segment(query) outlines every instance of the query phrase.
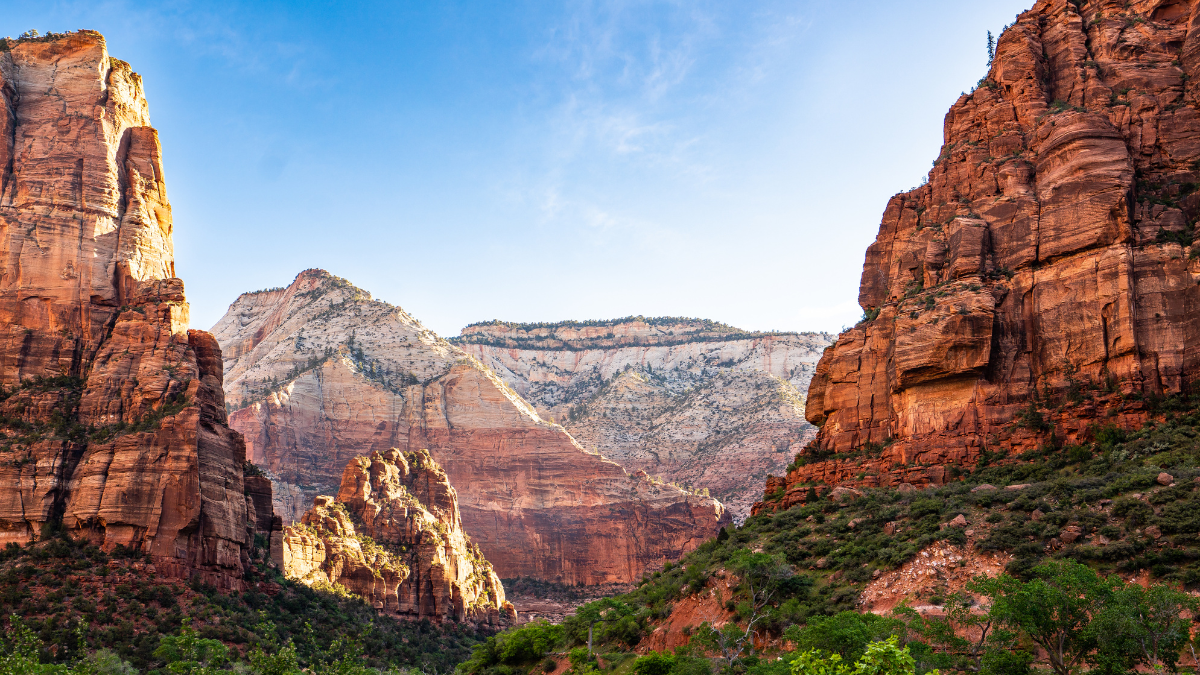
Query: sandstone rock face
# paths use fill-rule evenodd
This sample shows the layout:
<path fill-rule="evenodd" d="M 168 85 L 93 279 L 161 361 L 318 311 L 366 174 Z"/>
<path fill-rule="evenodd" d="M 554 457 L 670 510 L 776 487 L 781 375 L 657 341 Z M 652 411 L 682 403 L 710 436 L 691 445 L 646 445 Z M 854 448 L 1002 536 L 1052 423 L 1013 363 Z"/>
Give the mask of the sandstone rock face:
<path fill-rule="evenodd" d="M 431 332 L 399 308 L 371 299 L 369 294 L 321 270 L 307 270 L 285 289 L 242 295 L 213 329 L 225 352 L 226 395 L 232 406 L 231 426 L 245 434 L 249 455 L 275 477 L 276 492 L 293 500 L 276 506 L 289 522 L 301 516 L 288 507 L 306 496 L 336 489 L 342 468 L 353 457 L 396 448 L 405 451 L 427 448 L 458 491 L 463 528 L 481 548 L 502 578 L 527 576 L 570 583 L 627 582 L 638 578 L 645 569 L 678 557 L 716 533 L 730 518 L 717 501 L 626 473 L 616 464 L 584 450 L 562 427 L 542 420 L 531 406 L 486 367 Z"/>
<path fill-rule="evenodd" d="M 827 333 L 749 333 L 712 321 L 637 317 L 604 322 L 544 324 L 485 323 L 469 326 L 452 342 L 488 366 L 544 416 L 558 421 L 585 447 L 615 461 L 630 471 L 644 471 L 673 483 L 710 490 L 738 521 L 747 516 L 767 474 L 780 472 L 817 432 L 804 418 L 803 398 L 822 350 L 833 340 Z"/>
<path fill-rule="evenodd" d="M 808 395 L 806 415 L 821 428 L 814 455 L 869 449 L 868 483 L 891 484 L 904 479 L 925 483 L 943 481 L 945 465 L 973 464 L 983 450 L 1004 454 L 1038 445 L 1053 428 L 1059 439 L 1076 440 L 1093 424 L 1137 425 L 1145 416 L 1106 417 L 1116 395 L 1174 393 L 1195 381 L 1200 358 L 1200 325 L 1195 321 L 1200 300 L 1200 250 L 1192 224 L 1200 214 L 1200 99 L 1200 3 L 1189 1 L 1040 0 L 1001 35 L 990 71 L 977 89 L 957 100 L 945 119 L 945 143 L 925 186 L 890 199 L 876 240 L 867 251 L 858 300 L 868 319 L 842 334 L 821 360 Z M 808 480 L 853 481 L 865 462 L 840 462 L 812 461 L 788 477 L 789 486 Z"/>
<path fill-rule="evenodd" d="M 407 618 L 484 623 L 494 626 L 516 622 L 516 614 L 491 566 L 462 530 L 456 494 L 445 473 L 424 450 L 405 454 L 393 449 L 348 461 L 337 497 L 318 496 L 300 524 L 284 528 L 282 555 L 285 574 L 307 583 L 337 584 L 371 602 L 377 609 Z"/>
<path fill-rule="evenodd" d="M 7 167 L 0 180 L 0 381 L 5 386 L 0 407 L 0 542 L 25 542 L 38 536 L 44 526 L 57 523 L 108 548 L 121 544 L 151 554 L 160 573 L 200 577 L 224 588 L 239 588 L 255 525 L 248 521 L 243 479 L 244 444 L 226 424 L 220 350 L 211 334 L 188 330 L 188 309 L 181 280 L 173 278 L 172 228 L 156 131 L 151 128 L 141 80 L 124 62 L 110 58 L 99 33 L 82 32 L 17 43 L 0 55 L 0 164 Z"/>

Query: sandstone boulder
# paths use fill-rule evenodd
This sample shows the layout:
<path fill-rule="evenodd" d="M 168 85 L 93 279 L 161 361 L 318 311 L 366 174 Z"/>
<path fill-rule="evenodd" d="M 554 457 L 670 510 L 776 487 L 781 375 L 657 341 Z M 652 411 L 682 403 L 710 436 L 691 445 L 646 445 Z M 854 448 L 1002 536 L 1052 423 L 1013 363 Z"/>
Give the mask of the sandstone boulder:
<path fill-rule="evenodd" d="M 862 492 L 856 489 L 839 486 L 832 489 L 829 494 L 829 498 L 833 501 L 839 503 L 853 501 L 863 496 Z"/>

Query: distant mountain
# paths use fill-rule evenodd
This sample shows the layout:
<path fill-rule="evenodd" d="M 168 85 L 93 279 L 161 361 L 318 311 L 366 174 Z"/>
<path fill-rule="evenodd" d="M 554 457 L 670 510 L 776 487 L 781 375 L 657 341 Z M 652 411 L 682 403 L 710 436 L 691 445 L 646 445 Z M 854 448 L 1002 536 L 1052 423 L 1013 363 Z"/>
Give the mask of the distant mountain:
<path fill-rule="evenodd" d="M 675 559 L 713 535 L 730 519 L 720 502 L 627 473 L 617 464 L 585 450 L 560 426 L 547 421 L 487 367 L 427 329 L 400 308 L 372 299 L 369 293 L 321 270 L 306 270 L 288 288 L 242 294 L 213 329 L 225 356 L 226 395 L 231 407 L 230 425 L 245 435 L 248 454 L 275 478 L 276 509 L 288 521 L 299 520 L 317 494 L 334 494 L 348 459 L 394 448 L 407 452 L 427 448 L 457 490 L 464 531 L 477 543 L 502 579 L 523 576 L 574 584 L 635 581 L 647 569 Z"/>
<path fill-rule="evenodd" d="M 641 470 L 671 482 L 706 490 L 725 503 L 737 520 L 747 516 L 769 473 L 780 473 L 817 430 L 804 419 L 804 397 L 822 351 L 834 338 L 826 333 L 757 333 L 702 319 L 639 316 L 606 321 L 518 324 L 495 321 L 470 325 L 451 341 L 491 368 L 540 412 L 562 424 L 580 443 L 631 470 Z"/>

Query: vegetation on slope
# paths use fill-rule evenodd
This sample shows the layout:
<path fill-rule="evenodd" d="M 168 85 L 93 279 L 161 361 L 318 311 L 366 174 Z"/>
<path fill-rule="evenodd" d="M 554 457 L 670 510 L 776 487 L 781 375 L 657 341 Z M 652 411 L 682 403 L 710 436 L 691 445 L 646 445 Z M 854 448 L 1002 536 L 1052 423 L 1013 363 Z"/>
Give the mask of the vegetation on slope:
<path fill-rule="evenodd" d="M 75 668 L 74 672 L 216 672 L 169 666 L 172 656 L 168 647 L 183 638 L 213 641 L 206 650 L 213 654 L 225 648 L 228 658 L 214 660 L 213 667 L 242 668 L 241 672 L 288 673 L 307 668 L 314 672 L 356 673 L 368 668 L 419 669 L 427 673 L 446 673 L 469 654 L 471 647 L 490 634 L 464 625 L 435 626 L 429 622 L 404 622 L 380 615 L 359 599 L 320 592 L 291 581 L 260 565 L 248 572 L 246 593 L 223 593 L 202 584 L 157 577 L 142 555 L 121 548 L 110 554 L 59 533 L 25 547 L 10 543 L 0 554 L 0 615 L 8 636 L 0 662 L 0 673 L 32 671 L 28 669 L 5 670 L 5 660 L 19 651 L 33 649 L 38 663 Z M 95 659 L 125 664 L 137 671 L 96 670 Z"/>
<path fill-rule="evenodd" d="M 976 549 L 1006 552 L 1013 557 L 1006 570 L 1012 584 L 1045 583 L 1056 574 L 1046 563 L 1064 566 L 1078 576 L 1081 567 L 1101 585 L 1108 575 L 1147 573 L 1154 580 L 1188 588 L 1200 587 L 1200 395 L 1192 394 L 1152 402 L 1155 420 L 1133 433 L 1110 426 L 1093 429 L 1088 444 L 1070 446 L 1050 445 L 1014 458 L 987 457 L 975 470 L 962 469 L 957 482 L 924 490 L 866 489 L 857 494 L 812 484 L 806 503 L 778 513 L 757 515 L 699 547 L 681 561 L 647 577 L 632 592 L 586 605 L 554 634 L 539 643 L 544 653 L 510 647 L 528 642 L 522 631 L 550 630 L 544 627 L 510 630 L 479 646 L 465 668 L 471 672 L 509 675 L 536 671 L 546 651 L 574 649 L 586 644 L 589 624 L 602 617 L 593 627 L 593 641 L 601 653 L 633 651 L 684 599 L 710 595 L 719 578 L 737 585 L 724 607 L 735 628 L 716 632 L 703 625 L 684 628 L 692 638 L 685 653 L 727 657 L 738 632 L 758 637 L 757 652 L 744 639 L 741 652 L 721 661 L 733 671 L 751 670 L 797 630 L 806 630 L 857 608 L 863 587 L 877 573 L 897 568 L 937 541 L 963 546 L 969 541 L 964 527 L 946 526 L 960 514 L 969 523 Z M 922 600 L 951 611 L 957 601 L 950 591 L 932 588 Z M 777 591 L 766 603 L 756 599 L 755 586 L 765 575 L 779 579 Z M 1015 644 L 1033 649 L 1030 634 L 1010 629 Z M 607 664 L 625 663 L 615 655 Z"/>

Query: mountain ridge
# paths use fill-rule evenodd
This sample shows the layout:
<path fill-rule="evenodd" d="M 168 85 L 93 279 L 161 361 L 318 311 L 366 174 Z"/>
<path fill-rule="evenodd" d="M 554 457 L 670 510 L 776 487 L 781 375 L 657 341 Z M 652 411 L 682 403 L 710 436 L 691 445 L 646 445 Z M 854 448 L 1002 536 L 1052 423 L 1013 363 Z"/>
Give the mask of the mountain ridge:
<path fill-rule="evenodd" d="M 580 446 L 561 426 L 549 422 L 486 366 L 429 330 L 399 307 L 371 299 L 368 293 L 324 271 L 306 270 L 285 290 L 240 296 L 213 330 L 225 349 L 226 390 L 232 404 L 231 423 L 246 435 L 249 454 L 277 478 L 277 510 L 294 521 L 318 491 L 331 492 L 346 459 L 375 451 L 428 449 L 446 471 L 459 495 L 465 528 L 505 579 L 528 576 L 569 583 L 627 582 L 648 567 L 679 556 L 729 521 L 723 507 L 716 501 L 632 474 Z M 653 540 L 642 533 L 651 526 L 659 533 Z M 557 533 L 550 541 L 538 532 Z"/>

